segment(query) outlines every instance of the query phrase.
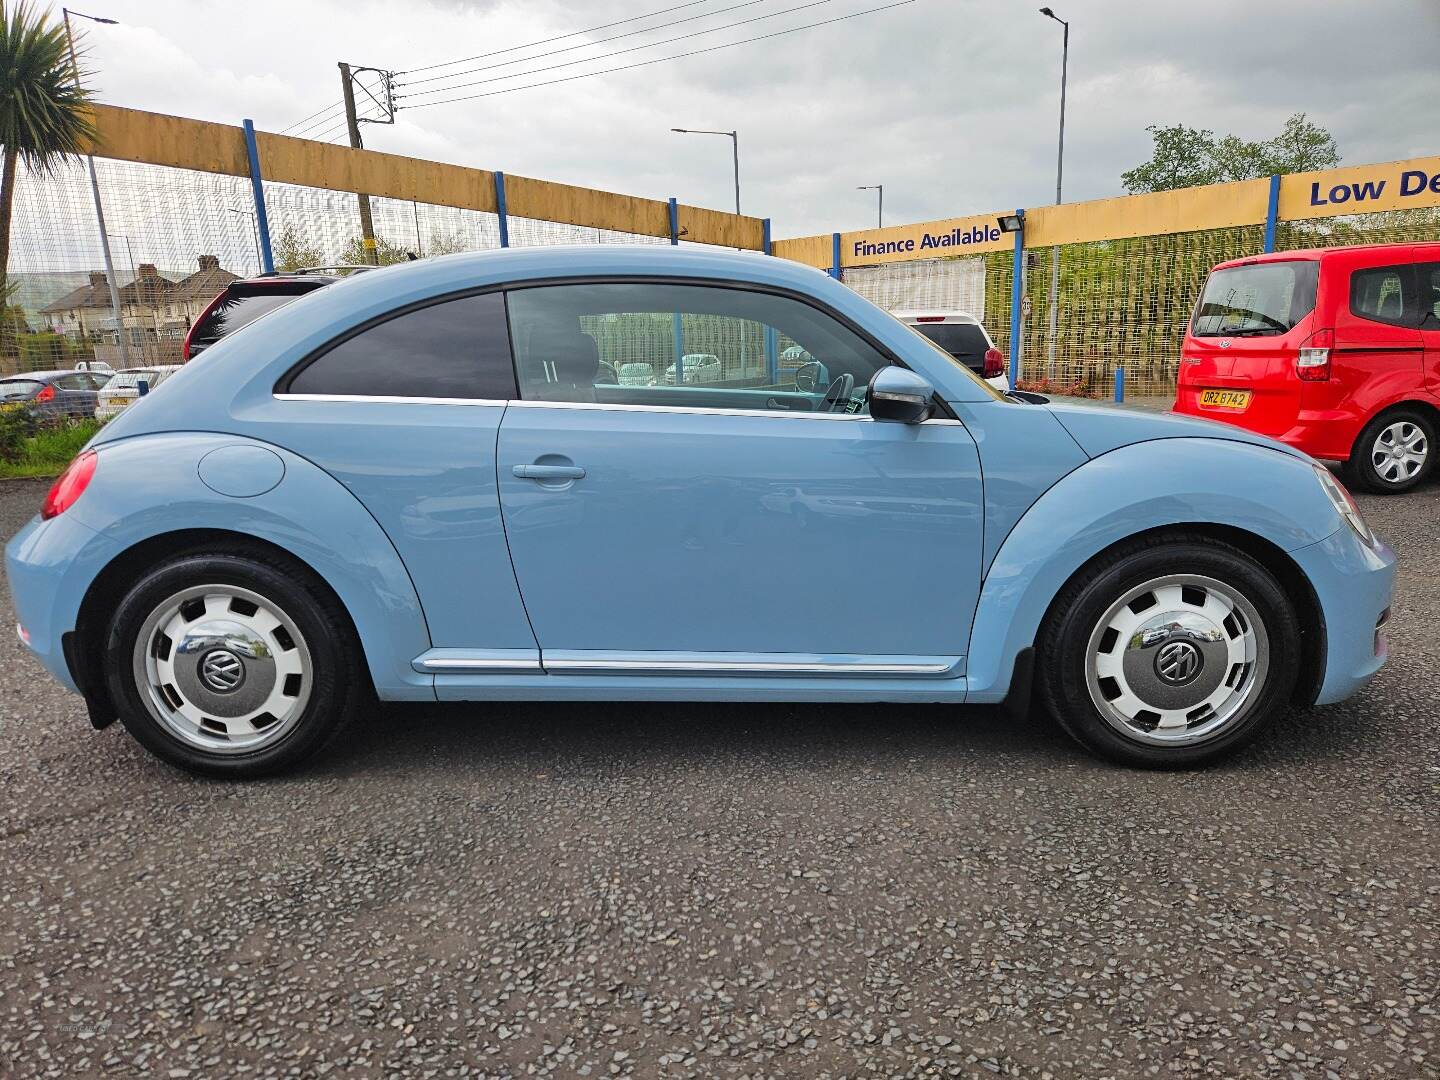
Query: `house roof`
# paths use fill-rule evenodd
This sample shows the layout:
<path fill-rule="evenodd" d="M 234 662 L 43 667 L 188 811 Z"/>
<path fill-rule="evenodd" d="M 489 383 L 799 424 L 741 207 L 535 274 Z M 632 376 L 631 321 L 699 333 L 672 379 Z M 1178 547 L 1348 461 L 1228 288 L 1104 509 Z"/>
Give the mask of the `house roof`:
<path fill-rule="evenodd" d="M 208 300 L 221 293 L 230 282 L 238 280 L 239 276 L 220 267 L 216 255 L 202 255 L 198 257 L 199 270 L 181 279 L 173 284 L 172 295 L 179 299 L 190 300 Z"/>
<path fill-rule="evenodd" d="M 40 309 L 42 313 L 54 313 L 83 308 L 102 308 L 109 309 L 111 305 L 108 282 L 104 273 L 92 270 L 88 283 L 64 295 Z"/>

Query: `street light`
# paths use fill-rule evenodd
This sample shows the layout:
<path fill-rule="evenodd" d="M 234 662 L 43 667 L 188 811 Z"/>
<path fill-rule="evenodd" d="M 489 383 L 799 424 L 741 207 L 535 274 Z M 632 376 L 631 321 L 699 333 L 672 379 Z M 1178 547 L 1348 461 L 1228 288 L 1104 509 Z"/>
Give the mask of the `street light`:
<path fill-rule="evenodd" d="M 255 213 L 251 211 L 232 207 L 226 207 L 228 212 L 250 217 L 252 221 L 252 233 L 255 245 L 255 251 L 257 259 L 257 272 L 263 272 L 264 266 L 261 254 L 257 219 Z"/>
<path fill-rule="evenodd" d="M 1063 157 L 1067 77 L 1068 71 L 1068 41 L 1069 23 L 1055 15 L 1049 6 L 1038 9 L 1041 14 L 1059 23 L 1063 27 L 1062 46 L 1062 68 L 1056 189 L 1056 205 L 1062 202 Z M 1058 305 L 1059 245 L 1052 246 L 1052 272 L 1049 294 L 1049 308 L 1048 373 L 1053 377 L 1054 371 L 1057 333 Z"/>
<path fill-rule="evenodd" d="M 877 228 L 883 228 L 883 184 L 878 185 L 867 185 L 857 186 L 857 190 L 877 190 L 878 195 L 877 224 Z"/>
<path fill-rule="evenodd" d="M 128 367 L 128 350 L 124 339 L 123 322 L 112 257 L 107 234 L 93 155 L 86 154 L 87 161 L 98 228 L 101 238 L 102 249 L 112 304 L 112 310 L 116 325 L 122 367 Z M 83 14 L 62 7 L 62 14 L 68 45 L 74 83 L 78 88 L 80 81 L 80 75 L 70 20 L 71 15 L 104 25 L 117 25 L 117 20 Z"/>
<path fill-rule="evenodd" d="M 733 143 L 734 176 L 735 196 L 735 212 L 738 217 L 741 213 L 740 206 L 740 188 L 738 154 L 738 131 L 717 131 L 698 129 L 685 129 L 676 127 L 669 130 L 676 133 L 707 134 L 725 136 L 731 138 Z"/>

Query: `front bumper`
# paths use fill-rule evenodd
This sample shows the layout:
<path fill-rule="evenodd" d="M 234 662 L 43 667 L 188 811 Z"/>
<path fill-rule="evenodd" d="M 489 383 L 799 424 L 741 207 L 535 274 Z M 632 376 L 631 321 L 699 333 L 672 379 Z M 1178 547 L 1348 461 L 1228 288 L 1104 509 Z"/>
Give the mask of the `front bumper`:
<path fill-rule="evenodd" d="M 46 521 L 34 517 L 5 547 L 6 571 L 22 642 L 33 652 L 49 672 L 71 691 L 80 690 L 64 654 L 63 637 L 74 629 L 87 589 L 104 567 L 119 553 L 116 546 L 68 514 Z"/>
<path fill-rule="evenodd" d="M 1363 689 L 1387 659 L 1386 637 L 1379 624 L 1391 605 L 1395 568 L 1395 553 L 1378 539 L 1374 546 L 1365 544 L 1347 524 L 1324 540 L 1290 553 L 1313 586 L 1323 612 L 1326 647 L 1323 680 L 1314 703 L 1323 705 L 1340 701 Z"/>

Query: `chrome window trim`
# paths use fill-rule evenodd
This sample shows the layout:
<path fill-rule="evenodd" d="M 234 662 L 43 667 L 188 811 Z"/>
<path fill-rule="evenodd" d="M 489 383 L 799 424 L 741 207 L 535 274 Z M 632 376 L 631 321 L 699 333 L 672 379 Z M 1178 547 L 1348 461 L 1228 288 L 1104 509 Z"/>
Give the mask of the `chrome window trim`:
<path fill-rule="evenodd" d="M 315 394 L 279 392 L 272 395 L 277 400 L 288 401 L 355 402 L 393 404 L 454 405 L 481 406 L 504 406 L 510 403 L 503 399 L 496 399 L 376 395 Z"/>
<path fill-rule="evenodd" d="M 601 411 L 641 412 L 665 414 L 743 416 L 806 420 L 880 422 L 867 414 L 797 412 L 763 409 L 739 409 L 693 406 L 574 402 L 542 400 L 518 400 L 370 395 L 274 393 L 272 398 L 281 401 L 338 402 L 355 402 L 372 404 L 456 405 Z M 964 426 L 962 421 L 945 417 L 930 417 L 922 425 Z"/>

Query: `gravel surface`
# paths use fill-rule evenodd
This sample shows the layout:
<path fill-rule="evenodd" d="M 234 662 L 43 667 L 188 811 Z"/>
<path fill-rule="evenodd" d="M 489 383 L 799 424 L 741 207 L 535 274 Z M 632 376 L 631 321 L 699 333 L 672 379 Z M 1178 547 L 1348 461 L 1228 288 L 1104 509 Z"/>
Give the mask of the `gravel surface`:
<path fill-rule="evenodd" d="M 150 758 L 117 726 L 93 733 L 78 699 L 64 694 L 15 643 L 0 645 L 0 781 L 5 799 L 0 879 L 0 1074 L 23 1076 L 636 1076 L 1437 1077 L 1440 881 L 1435 621 L 1440 611 L 1440 488 L 1407 497 L 1364 502 L 1373 524 L 1403 555 L 1389 667 L 1354 701 L 1286 718 L 1240 759 L 1210 770 L 1170 775 L 1129 771 L 1092 761 L 1043 720 L 930 706 L 578 705 L 388 708 L 359 722 L 344 743 L 300 776 L 234 785 L 190 778 Z M 0 534 L 11 535 L 41 502 L 44 484 L 0 485 Z"/>

